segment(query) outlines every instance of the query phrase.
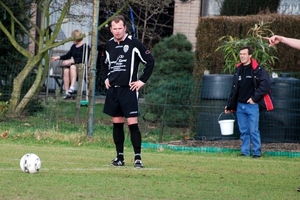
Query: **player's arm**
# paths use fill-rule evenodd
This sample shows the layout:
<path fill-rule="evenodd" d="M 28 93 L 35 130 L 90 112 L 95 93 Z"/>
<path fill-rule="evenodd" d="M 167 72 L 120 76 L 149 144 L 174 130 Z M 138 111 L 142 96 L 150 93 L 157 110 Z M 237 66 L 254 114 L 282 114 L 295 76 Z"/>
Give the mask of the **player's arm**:
<path fill-rule="evenodd" d="M 292 38 L 282 37 L 281 42 L 282 43 L 283 43 L 293 48 L 300 50 L 300 40 L 298 39 Z"/>
<path fill-rule="evenodd" d="M 280 43 L 283 43 L 293 48 L 300 50 L 300 41 L 299 39 L 291 38 L 286 37 L 278 35 L 275 35 L 269 38 L 267 37 L 263 39 L 267 39 L 269 42 L 270 46 L 272 46 L 276 45 Z"/>

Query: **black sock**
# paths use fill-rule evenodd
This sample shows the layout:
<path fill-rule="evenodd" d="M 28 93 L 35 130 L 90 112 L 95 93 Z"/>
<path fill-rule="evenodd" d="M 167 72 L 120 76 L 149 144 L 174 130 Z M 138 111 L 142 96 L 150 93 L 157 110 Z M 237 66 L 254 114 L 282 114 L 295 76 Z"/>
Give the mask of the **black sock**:
<path fill-rule="evenodd" d="M 125 141 L 124 131 L 123 127 L 124 123 L 113 123 L 113 139 L 116 147 L 117 157 L 120 160 L 124 160 L 124 139 Z"/>
<path fill-rule="evenodd" d="M 140 159 L 141 159 L 141 155 L 140 157 L 141 151 L 141 142 L 142 142 L 141 138 L 141 134 L 139 129 L 138 124 L 132 124 L 128 126 L 130 131 L 131 136 L 131 140 L 135 155 L 135 160 Z"/>
<path fill-rule="evenodd" d="M 124 154 L 120 152 L 116 153 L 119 154 L 117 156 L 118 160 L 124 160 Z"/>
<path fill-rule="evenodd" d="M 141 160 L 141 155 L 139 154 L 135 154 L 134 160 Z"/>

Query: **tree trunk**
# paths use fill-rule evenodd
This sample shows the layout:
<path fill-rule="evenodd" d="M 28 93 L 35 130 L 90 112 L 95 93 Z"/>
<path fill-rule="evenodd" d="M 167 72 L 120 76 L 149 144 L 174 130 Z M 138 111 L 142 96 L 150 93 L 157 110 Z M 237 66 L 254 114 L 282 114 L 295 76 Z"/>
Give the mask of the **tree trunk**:
<path fill-rule="evenodd" d="M 67 0 L 60 8 L 60 15 L 55 24 L 48 24 L 51 13 L 49 11 L 52 0 L 40 0 L 39 2 L 41 6 L 37 6 L 37 7 L 43 15 L 39 16 L 42 20 L 39 28 L 35 21 L 30 21 L 33 20 L 28 18 L 34 30 L 31 32 L 36 32 L 39 37 L 38 39 L 22 25 L 14 15 L 10 8 L 8 7 L 0 0 L 0 4 L 11 17 L 11 31 L 6 28 L 0 20 L 0 30 L 4 33 L 15 48 L 24 56 L 28 59 L 28 60 L 24 68 L 15 78 L 13 82 L 13 90 L 11 96 L 7 117 L 16 117 L 20 116 L 32 98 L 36 95 L 46 78 L 49 66 L 49 57 L 48 52 L 49 50 L 64 44 L 75 39 L 71 37 L 58 42 L 56 40 L 61 26 L 64 22 L 64 18 L 70 10 L 70 7 L 73 0 Z M 33 55 L 28 49 L 21 47 L 17 41 L 17 37 L 14 33 L 14 27 L 18 25 L 38 47 L 38 51 L 36 55 Z M 32 73 L 36 66 L 37 68 L 37 73 L 34 81 L 30 88 L 22 98 L 21 92 L 25 79 Z M 127 7 L 130 1 L 127 1 L 114 15 L 118 14 Z M 50 36 L 49 30 L 52 25 L 56 25 Z M 105 22 L 100 25 L 98 29 L 101 29 L 108 22 Z M 94 5 L 99 4 L 99 0 L 94 0 Z M 45 66 L 42 65 L 42 60 L 45 59 Z M 56 5 L 59 6 L 59 0 Z M 83 94 L 77 94 L 81 96 Z M 84 38 L 86 35 L 83 35 Z"/>
<path fill-rule="evenodd" d="M 42 79 L 42 75 L 44 71 L 43 67 L 42 65 L 38 66 L 37 74 L 36 75 L 35 80 L 31 87 L 27 92 L 23 98 L 21 100 L 21 95 L 22 87 L 26 78 L 33 70 L 35 66 L 39 63 L 42 58 L 43 57 L 41 53 L 39 53 L 32 59 L 28 61 L 25 67 L 15 78 L 13 82 L 13 89 L 10 101 L 9 108 L 7 116 L 10 117 L 16 117 L 21 115 L 24 109 L 28 103 L 34 96 L 40 85 Z"/>

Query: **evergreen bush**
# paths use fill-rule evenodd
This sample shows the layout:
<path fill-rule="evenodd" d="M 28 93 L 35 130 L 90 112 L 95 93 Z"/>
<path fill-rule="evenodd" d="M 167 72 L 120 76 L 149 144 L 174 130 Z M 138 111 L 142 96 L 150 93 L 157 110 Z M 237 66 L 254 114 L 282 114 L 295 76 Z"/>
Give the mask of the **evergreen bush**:
<path fill-rule="evenodd" d="M 146 108 L 146 115 L 143 117 L 148 121 L 147 116 L 153 116 L 151 120 L 155 121 L 163 119 L 164 122 L 170 126 L 177 126 L 177 124 L 182 125 L 182 121 L 188 121 L 190 98 L 193 82 L 192 74 L 194 63 L 194 55 L 192 51 L 192 44 L 188 41 L 186 36 L 181 33 L 165 38 L 151 49 L 156 61 L 154 70 L 151 78 L 147 84 L 147 90 L 144 97 L 145 102 L 152 105 Z"/>

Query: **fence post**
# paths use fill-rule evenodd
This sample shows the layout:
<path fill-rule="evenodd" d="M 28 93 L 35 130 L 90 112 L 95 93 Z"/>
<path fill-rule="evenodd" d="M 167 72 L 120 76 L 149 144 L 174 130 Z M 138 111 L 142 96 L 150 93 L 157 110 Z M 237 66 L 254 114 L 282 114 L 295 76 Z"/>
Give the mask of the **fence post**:
<path fill-rule="evenodd" d="M 94 1 L 93 10 L 93 17 L 92 36 L 92 40 L 91 59 L 91 67 L 89 87 L 89 99 L 88 114 L 89 118 L 88 120 L 87 135 L 88 137 L 92 137 L 93 133 L 94 121 L 94 114 L 95 94 L 95 87 L 96 75 L 95 70 L 96 72 L 97 59 L 98 51 L 97 53 L 97 48 L 98 30 L 98 25 L 100 1 Z"/>
<path fill-rule="evenodd" d="M 78 64 L 78 86 L 76 98 L 76 107 L 75 122 L 76 124 L 79 123 L 80 117 L 80 103 L 82 99 L 82 89 L 83 83 L 82 83 L 84 78 L 84 74 L 83 74 L 85 69 L 84 68 L 84 64 Z"/>
<path fill-rule="evenodd" d="M 168 93 L 166 93 L 165 99 L 163 112 L 162 117 L 161 125 L 161 129 L 159 137 L 159 142 L 161 143 L 163 139 L 162 140 L 163 136 L 164 128 L 165 115 L 167 103 Z"/>

